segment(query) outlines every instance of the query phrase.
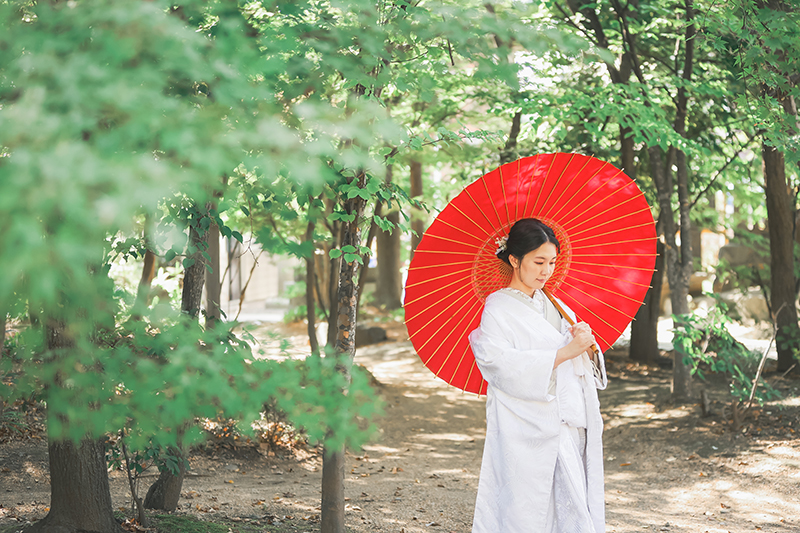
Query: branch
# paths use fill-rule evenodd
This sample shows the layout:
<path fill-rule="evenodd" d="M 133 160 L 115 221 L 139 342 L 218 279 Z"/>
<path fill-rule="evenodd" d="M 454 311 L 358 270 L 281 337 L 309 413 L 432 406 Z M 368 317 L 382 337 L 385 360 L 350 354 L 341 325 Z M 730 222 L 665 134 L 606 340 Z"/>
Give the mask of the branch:
<path fill-rule="evenodd" d="M 554 5 L 560 11 L 563 16 L 566 23 L 571 26 L 584 36 L 586 40 L 599 47 L 602 47 L 599 42 L 592 38 L 592 36 L 588 33 L 586 29 L 582 27 L 572 20 L 571 16 L 557 1 Z"/>
<path fill-rule="evenodd" d="M 717 171 L 708 184 L 696 197 L 690 205 L 690 209 L 693 209 L 701 197 L 705 195 L 717 179 L 732 162 L 735 161 L 739 153 L 753 142 L 755 135 L 755 133 L 748 135 L 748 141 L 737 150 L 733 157 L 729 158 L 727 162 Z"/>
<path fill-rule="evenodd" d="M 758 382 L 763 370 L 768 354 L 777 335 L 778 329 L 777 322 L 774 320 L 773 334 L 767 347 L 763 353 L 762 357 L 755 376 L 753 380 L 753 384 L 749 398 L 748 405 L 744 412 L 749 411 L 752 406 L 757 388 Z M 786 304 L 784 303 L 775 315 L 777 319 L 777 315 Z"/>
<path fill-rule="evenodd" d="M 138 496 L 135 481 L 131 473 L 131 462 L 127 447 L 125 443 L 123 431 L 120 431 L 120 443 L 125 460 L 125 467 L 132 497 L 136 506 L 138 512 L 139 524 L 142 528 L 148 528 L 149 526 L 146 514 L 144 510 L 142 498 Z"/>
<path fill-rule="evenodd" d="M 245 298 L 247 289 L 252 279 L 260 257 L 264 251 L 263 248 L 255 259 L 247 280 L 240 293 L 239 303 L 237 313 L 233 321 L 238 321 L 238 319 L 242 309 L 243 302 Z"/>
<path fill-rule="evenodd" d="M 648 96 L 644 87 L 646 85 L 637 54 L 633 36 L 631 33 L 622 7 L 617 0 L 611 0 L 617 14 L 617 18 L 620 24 L 620 28 L 623 39 L 623 47 L 627 46 L 626 51 L 630 56 L 633 66 L 634 73 L 642 86 L 645 98 Z"/>

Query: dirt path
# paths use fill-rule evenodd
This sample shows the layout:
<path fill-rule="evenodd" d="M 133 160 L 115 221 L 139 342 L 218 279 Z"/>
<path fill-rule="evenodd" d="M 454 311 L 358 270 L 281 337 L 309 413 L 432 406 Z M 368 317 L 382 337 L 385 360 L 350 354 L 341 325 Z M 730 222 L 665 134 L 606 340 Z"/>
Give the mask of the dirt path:
<path fill-rule="evenodd" d="M 766 408 L 762 418 L 734 439 L 719 415 L 701 419 L 696 406 L 676 408 L 668 404 L 668 371 L 631 365 L 622 356 L 609 356 L 610 389 L 601 393 L 602 412 L 606 421 L 605 443 L 607 520 L 609 532 L 671 531 L 680 532 L 800 531 L 800 442 L 797 438 L 800 396 Z M 391 342 L 360 349 L 356 361 L 366 366 L 382 384 L 378 390 L 386 403 L 385 415 L 377 422 L 381 429 L 377 440 L 360 452 L 349 454 L 346 483 L 348 527 L 354 532 L 470 532 L 484 437 L 484 399 L 457 391 L 436 379 L 424 368 L 408 342 Z M 264 457 L 252 449 L 237 453 L 197 454 L 191 459 L 193 475 L 186 480 L 179 513 L 189 513 L 207 518 L 226 517 L 257 526 L 285 524 L 283 531 L 318 531 L 321 468 L 316 455 L 305 459 Z M 32 520 L 44 515 L 49 496 L 44 442 L 0 443 L 0 528 L 21 517 Z M 129 506 L 126 483 L 118 471 L 110 474 L 115 507 Z M 724 383 L 712 389 L 713 397 L 724 398 Z M 800 382 L 784 382 L 784 387 L 795 387 L 795 396 Z"/>

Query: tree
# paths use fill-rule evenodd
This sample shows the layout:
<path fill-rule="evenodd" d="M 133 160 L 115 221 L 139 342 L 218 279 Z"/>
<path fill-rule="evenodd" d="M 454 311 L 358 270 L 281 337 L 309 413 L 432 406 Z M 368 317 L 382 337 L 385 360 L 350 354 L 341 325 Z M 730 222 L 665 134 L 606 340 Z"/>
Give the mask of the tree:
<path fill-rule="evenodd" d="M 377 284 L 375 294 L 375 300 L 376 304 L 390 310 L 397 309 L 402 306 L 401 298 L 402 282 L 400 275 L 400 230 L 386 232 L 382 231 L 377 234 L 377 257 L 378 263 Z M 399 209 L 395 209 L 385 215 L 386 221 L 396 226 L 400 223 Z M 393 172 L 393 165 L 386 165 L 386 182 L 391 184 Z"/>
<path fill-rule="evenodd" d="M 733 2 L 727 15 L 737 23 L 727 26 L 737 49 L 737 65 L 752 94 L 745 98 L 740 98 L 739 103 L 761 127 L 763 172 L 769 230 L 770 268 L 770 305 L 772 317 L 780 336 L 777 345 L 779 371 L 786 371 L 794 365 L 800 346 L 800 330 L 798 326 L 797 307 L 798 286 L 795 277 L 795 223 L 797 210 L 796 183 L 792 184 L 787 175 L 787 158 L 796 170 L 800 161 L 797 139 L 798 132 L 796 99 L 800 94 L 798 87 L 800 56 L 798 21 L 800 11 L 790 2 L 771 0 L 752 2 Z"/>
<path fill-rule="evenodd" d="M 135 259 L 145 254 L 138 237 L 129 241 L 139 217 L 157 218 L 160 200 L 183 195 L 204 206 L 219 178 L 244 162 L 270 171 L 272 181 L 279 173 L 325 175 L 335 146 L 320 127 L 320 146 L 309 152 L 304 135 L 285 126 L 281 118 L 288 105 L 275 100 L 285 63 L 264 80 L 263 50 L 257 46 L 238 6 L 213 2 L 184 3 L 179 9 L 159 2 L 136 3 L 112 1 L 94 4 L 6 2 L 1 4 L 0 111 L 0 205 L 5 215 L 0 222 L 0 302 L 26 306 L 39 320 L 23 333 L 13 360 L 2 360 L 3 377 L 14 376 L 13 387 L 1 386 L 4 399 L 35 395 L 47 402 L 52 486 L 50 513 L 36 528 L 58 526 L 61 531 L 115 531 L 99 437 L 123 428 L 131 447 L 178 445 L 178 432 L 197 416 L 256 419 L 264 401 L 273 397 L 297 424 L 307 428 L 312 439 L 359 443 L 358 420 L 372 409 L 361 374 L 352 374 L 347 395 L 333 358 L 276 364 L 255 360 L 247 344 L 234 337 L 225 325 L 207 329 L 164 305 L 157 309 L 129 308 L 135 297 L 116 290 L 108 274 L 108 263 L 117 255 Z M 340 115 L 328 105 L 312 106 L 320 123 Z M 155 244 L 168 260 L 180 253 L 180 243 Z M 338 125 L 359 128 L 372 119 L 358 115 Z M 189 425 L 183 443 L 197 439 L 200 434 Z M 283 41 L 272 46 L 290 49 L 297 43 Z M 93 501 L 76 505 L 74 497 Z"/>
<path fill-rule="evenodd" d="M 588 40 L 602 55 L 607 78 L 602 80 L 596 73 L 597 64 L 562 66 L 565 74 L 577 76 L 569 95 L 545 98 L 561 108 L 553 115 L 564 124 L 559 142 L 579 140 L 586 151 L 601 155 L 605 151 L 619 159 L 626 172 L 633 174 L 657 209 L 665 243 L 665 259 L 673 311 L 677 320 L 689 310 L 687 297 L 690 277 L 694 270 L 691 243 L 692 209 L 702 196 L 719 188 L 724 179 L 735 182 L 730 163 L 738 157 L 735 148 L 735 107 L 730 96 L 735 81 L 726 69 L 732 58 L 708 36 L 716 23 L 714 17 L 705 16 L 697 20 L 696 11 L 716 13 L 714 5 L 695 7 L 693 2 L 631 2 L 624 4 L 612 0 L 601 4 L 584 2 L 553 3 L 552 12 L 560 21 Z M 691 373 L 685 355 L 676 349 L 673 358 L 673 396 L 681 402 L 691 397 Z M 638 336 L 648 341 L 643 353 L 655 354 L 655 319 L 648 313 L 649 334 Z M 538 98 L 538 109 L 547 110 Z M 548 120 L 545 112 L 539 111 L 543 120 Z"/>
<path fill-rule="evenodd" d="M 279 186 L 279 192 L 275 192 L 275 182 L 256 184 L 254 191 L 260 200 L 270 195 L 290 208 L 272 215 L 269 225 L 273 228 L 296 217 L 298 210 L 306 216 L 302 224 L 295 224 L 293 240 L 281 239 L 275 231 L 264 231 L 260 241 L 270 241 L 275 247 L 305 247 L 302 257 L 309 257 L 318 247 L 340 265 L 331 264 L 329 279 L 338 279 L 338 285 L 328 284 L 329 294 L 337 287 L 328 309 L 329 331 L 328 343 L 343 360 L 343 372 L 352 359 L 357 297 L 354 276 L 368 250 L 361 237 L 362 226 L 376 224 L 382 231 L 408 230 L 407 220 L 394 222 L 379 214 L 401 202 L 410 202 L 407 193 L 377 176 L 386 165 L 391 165 L 399 154 L 433 144 L 457 143 L 466 138 L 483 139 L 484 132 L 472 132 L 461 126 L 452 129 L 442 126 L 432 130 L 428 121 L 402 120 L 436 100 L 438 83 L 457 71 L 461 77 L 487 83 L 516 82 L 516 68 L 510 65 L 498 69 L 497 57 L 508 55 L 508 49 L 498 51 L 482 38 L 488 28 L 508 43 L 512 33 L 521 45 L 540 43 L 553 37 L 525 24 L 511 8 L 499 17 L 491 16 L 479 3 L 348 2 L 334 6 L 303 1 L 277 7 L 267 15 L 255 12 L 251 20 L 263 43 L 284 39 L 287 32 L 298 32 L 305 37 L 292 52 L 292 69 L 284 75 L 281 98 L 287 102 L 329 101 L 347 117 L 358 115 L 358 109 L 374 110 L 373 119 L 363 130 L 337 128 L 343 132 L 337 145 L 342 152 L 330 158 L 330 166 L 338 174 L 327 177 L 325 186 L 317 188 Z M 324 449 L 322 531 L 343 531 L 342 448 Z M 305 115 L 287 114 L 287 122 L 305 128 Z M 327 240 L 310 246 L 296 241 L 301 235 Z M 307 264 L 307 291 L 312 280 L 310 260 Z M 373 160 L 356 160 L 356 154 L 369 154 Z M 312 139 L 319 131 L 308 127 L 307 136 Z M 324 197 L 320 206 L 309 198 Z M 311 321 L 310 301 L 307 297 L 307 315 Z M 389 117 L 381 109 L 392 109 Z"/>

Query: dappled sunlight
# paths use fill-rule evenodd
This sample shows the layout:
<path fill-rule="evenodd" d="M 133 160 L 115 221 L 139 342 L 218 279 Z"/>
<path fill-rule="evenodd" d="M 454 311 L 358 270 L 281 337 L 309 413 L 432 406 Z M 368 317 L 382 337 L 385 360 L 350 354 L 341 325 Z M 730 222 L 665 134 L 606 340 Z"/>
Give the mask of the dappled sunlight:
<path fill-rule="evenodd" d="M 611 353 L 609 357 L 609 387 L 599 393 L 604 426 L 604 458 L 608 533 L 659 531 L 674 533 L 725 532 L 759 530 L 781 533 L 800 531 L 800 501 L 787 487 L 800 483 L 800 448 L 790 436 L 797 426 L 790 423 L 800 404 L 800 398 L 792 397 L 776 402 L 772 411 L 779 412 L 786 422 L 776 441 L 758 441 L 743 434 L 733 435 L 726 420 L 719 415 L 703 418 L 698 404 L 676 405 L 670 401 L 669 371 L 654 365 L 648 366 Z M 438 531 L 466 533 L 470 530 L 485 437 L 485 399 L 450 386 L 425 367 L 409 342 L 390 342 L 358 348 L 355 361 L 368 369 L 377 380 L 376 391 L 384 400 L 384 413 L 374 420 L 379 430 L 376 440 L 347 455 L 345 482 L 348 526 L 355 530 L 416 533 Z M 303 482 L 310 482 L 317 498 L 292 498 L 292 484 L 277 483 L 269 501 L 271 513 L 298 517 L 319 516 L 319 471 L 309 471 Z M 270 349 L 292 353 L 271 340 Z M 718 389 L 719 405 L 723 404 L 727 390 Z M 308 531 L 318 530 L 318 524 L 309 522 Z M 762 418 L 771 414 L 764 408 Z M 296 336 L 298 346 L 305 341 Z"/>
<path fill-rule="evenodd" d="M 769 525 L 786 525 L 800 515 L 800 504 L 787 501 L 787 495 L 777 491 L 766 490 L 762 487 L 751 492 L 735 488 L 736 484 L 730 481 L 715 480 L 701 481 L 684 485 L 644 483 L 632 474 L 606 475 L 607 486 L 606 495 L 610 526 L 620 521 L 627 523 L 635 522 L 645 526 L 664 527 L 668 522 L 671 527 L 668 531 L 713 531 L 715 526 L 722 527 L 721 531 L 731 531 L 729 524 L 730 520 L 746 521 L 760 528 Z M 659 502 L 657 507 L 650 507 L 642 502 Z M 749 512 L 740 510 L 744 503 L 748 509 L 757 509 Z M 626 531 L 609 527 L 608 531 Z"/>
<path fill-rule="evenodd" d="M 400 451 L 399 449 L 380 445 L 372 445 L 368 444 L 361 447 L 370 453 L 378 453 L 386 455 L 397 453 Z"/>
<path fill-rule="evenodd" d="M 474 441 L 476 436 L 470 436 L 465 434 L 447 433 L 441 433 L 439 434 L 429 434 L 417 435 L 416 438 L 427 440 L 440 440 L 457 442 L 470 441 Z"/>

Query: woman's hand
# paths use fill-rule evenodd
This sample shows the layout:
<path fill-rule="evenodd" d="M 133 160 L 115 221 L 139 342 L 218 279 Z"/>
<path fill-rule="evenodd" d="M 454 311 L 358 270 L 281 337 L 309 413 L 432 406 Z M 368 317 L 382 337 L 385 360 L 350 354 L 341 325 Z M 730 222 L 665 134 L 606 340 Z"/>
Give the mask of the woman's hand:
<path fill-rule="evenodd" d="M 581 322 L 570 327 L 570 332 L 574 338 L 568 344 L 557 351 L 554 368 L 558 366 L 565 361 L 572 359 L 581 355 L 589 349 L 596 342 L 588 324 Z"/>

